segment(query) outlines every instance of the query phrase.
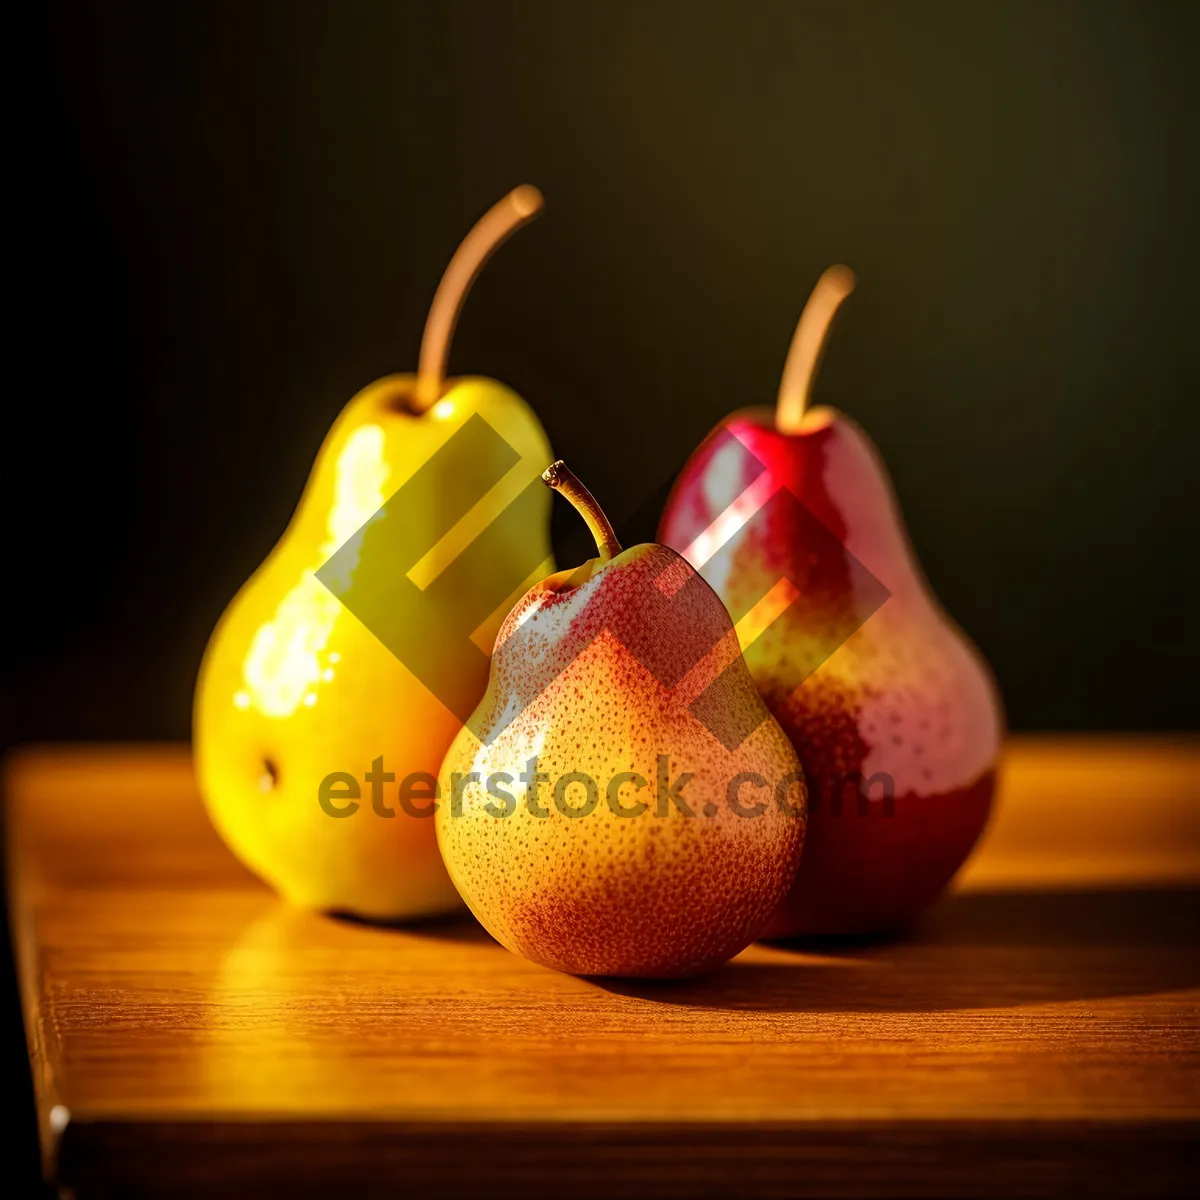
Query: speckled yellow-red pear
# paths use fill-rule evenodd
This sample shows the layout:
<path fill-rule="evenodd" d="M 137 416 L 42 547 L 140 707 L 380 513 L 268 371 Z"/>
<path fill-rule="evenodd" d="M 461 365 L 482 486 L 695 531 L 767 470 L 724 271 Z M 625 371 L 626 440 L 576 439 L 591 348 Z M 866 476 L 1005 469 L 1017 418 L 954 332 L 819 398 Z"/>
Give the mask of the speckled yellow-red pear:
<path fill-rule="evenodd" d="M 545 476 L 581 509 L 597 537 L 600 555 L 578 571 L 554 575 L 532 588 L 506 618 L 493 655 L 488 690 L 474 718 L 457 737 L 440 771 L 439 843 L 452 879 L 477 918 L 504 946 L 544 966 L 580 975 L 671 977 L 699 973 L 735 955 L 757 935 L 785 895 L 793 877 L 804 833 L 805 789 L 797 755 L 759 696 L 741 657 L 730 618 L 714 592 L 677 553 L 657 544 L 621 549 L 593 498 L 560 463 Z"/>

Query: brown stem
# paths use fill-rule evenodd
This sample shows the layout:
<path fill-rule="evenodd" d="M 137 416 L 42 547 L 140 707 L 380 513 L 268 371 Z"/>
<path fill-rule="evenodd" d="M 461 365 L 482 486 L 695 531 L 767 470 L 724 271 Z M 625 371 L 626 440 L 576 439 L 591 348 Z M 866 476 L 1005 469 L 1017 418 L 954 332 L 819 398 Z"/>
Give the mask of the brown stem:
<path fill-rule="evenodd" d="M 621 553 L 622 549 L 611 524 L 596 500 L 589 491 L 562 460 L 557 460 L 543 472 L 542 479 L 552 489 L 558 492 L 570 501 L 586 522 L 596 542 L 600 560 L 606 562 Z"/>
<path fill-rule="evenodd" d="M 425 412 L 437 401 L 443 391 L 450 346 L 459 315 L 471 286 L 490 257 L 511 235 L 539 213 L 544 203 L 541 192 L 531 185 L 523 185 L 516 188 L 491 208 L 468 233 L 454 254 L 440 282 L 429 311 L 420 348 L 417 380 L 411 404 L 417 412 Z"/>
<path fill-rule="evenodd" d="M 799 319 L 785 364 L 776 407 L 776 427 L 780 432 L 789 434 L 798 433 L 808 404 L 815 375 L 834 314 L 842 302 L 854 289 L 856 281 L 853 272 L 846 266 L 836 265 L 827 269 L 819 279 Z"/>

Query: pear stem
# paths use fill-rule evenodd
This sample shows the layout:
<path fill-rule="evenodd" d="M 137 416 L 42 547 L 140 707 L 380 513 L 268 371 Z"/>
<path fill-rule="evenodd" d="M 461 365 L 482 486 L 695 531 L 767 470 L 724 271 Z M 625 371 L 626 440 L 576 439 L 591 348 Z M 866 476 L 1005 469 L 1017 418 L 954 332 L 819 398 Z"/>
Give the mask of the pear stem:
<path fill-rule="evenodd" d="M 454 254 L 442 277 L 429 310 L 420 348 L 417 380 L 412 399 L 412 408 L 419 413 L 427 411 L 439 398 L 443 391 L 452 336 L 468 292 L 491 255 L 515 232 L 538 214 L 544 205 L 542 193 L 533 185 L 522 185 L 512 191 L 492 207 L 470 230 Z"/>
<path fill-rule="evenodd" d="M 856 281 L 853 271 L 843 265 L 835 265 L 827 269 L 820 277 L 799 319 L 786 360 L 777 400 L 775 425 L 778 431 L 787 434 L 798 433 L 809 402 L 812 386 L 833 317 L 841 303 L 854 289 Z"/>
<path fill-rule="evenodd" d="M 560 493 L 573 505 L 583 518 L 595 540 L 601 561 L 606 562 L 623 551 L 610 522 L 598 503 L 589 491 L 562 460 L 557 460 L 543 472 L 542 479 L 551 489 Z"/>

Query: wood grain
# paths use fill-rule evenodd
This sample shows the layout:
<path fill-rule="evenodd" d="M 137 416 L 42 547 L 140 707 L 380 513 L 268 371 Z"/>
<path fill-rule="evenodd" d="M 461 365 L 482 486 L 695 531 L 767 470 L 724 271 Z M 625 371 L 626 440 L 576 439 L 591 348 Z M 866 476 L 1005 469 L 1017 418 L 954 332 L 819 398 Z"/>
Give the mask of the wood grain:
<path fill-rule="evenodd" d="M 1189 741 L 1060 739 L 1013 742 L 997 819 L 959 886 L 908 939 L 881 945 L 754 946 L 713 977 L 673 984 L 599 982 L 554 975 L 505 952 L 468 919 L 386 929 L 294 911 L 280 904 L 230 857 L 205 821 L 183 748 L 25 750 L 7 766 L 10 908 L 48 1173 L 75 1194 L 261 1194 L 265 1188 L 380 1190 L 415 1195 L 928 1195 L 1185 1194 L 1196 1184 L 1200 1092 L 1200 747 Z"/>

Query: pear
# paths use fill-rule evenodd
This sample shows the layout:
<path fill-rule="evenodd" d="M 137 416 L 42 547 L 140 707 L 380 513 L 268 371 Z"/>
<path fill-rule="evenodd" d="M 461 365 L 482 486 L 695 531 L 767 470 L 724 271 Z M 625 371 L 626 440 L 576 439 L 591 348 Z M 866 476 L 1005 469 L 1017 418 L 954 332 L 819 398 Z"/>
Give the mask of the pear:
<path fill-rule="evenodd" d="M 1000 696 L 986 662 L 933 596 L 909 541 L 882 459 L 863 431 L 834 409 L 806 407 L 829 320 L 855 281 L 847 268 L 837 267 L 824 274 L 798 325 L 776 409 L 746 409 L 724 420 L 687 462 L 666 505 L 658 535 L 703 573 L 737 620 L 746 662 L 763 696 L 798 751 L 811 788 L 809 830 L 794 886 L 767 930 L 768 936 L 876 934 L 906 926 L 938 897 L 977 841 L 991 809 L 1003 730 Z"/>
<path fill-rule="evenodd" d="M 488 650 L 514 597 L 553 567 L 548 538 L 549 498 L 536 480 L 549 454 L 547 439 L 531 409 L 509 388 L 486 378 L 445 379 L 449 341 L 466 292 L 489 254 L 542 207 L 537 189 L 523 186 L 506 197 L 476 225 L 453 258 L 430 309 L 417 374 L 381 378 L 353 398 L 328 433 L 293 518 L 272 553 L 230 604 L 212 635 L 201 666 L 194 705 L 194 747 L 198 784 L 215 825 L 234 853 L 289 900 L 311 908 L 346 911 L 372 918 L 409 918 L 457 908 L 461 903 L 441 864 L 432 820 L 411 816 L 381 784 L 415 775 L 433 777 L 454 736 L 486 687 Z M 447 597 L 413 636 L 414 651 L 402 660 L 378 638 L 396 601 L 396 588 L 411 584 Z M 527 564 L 507 593 L 491 596 L 460 577 L 472 557 L 462 551 L 486 528 L 486 554 Z M 473 632 L 472 646 L 445 666 L 453 685 L 433 690 L 440 618 Z M 329 796 L 363 795 L 363 803 L 322 804 L 322 786 L 332 776 L 340 780 Z M 388 560 L 398 539 L 423 558 L 410 566 Z M 397 513 L 385 505 L 398 494 L 416 497 Z"/>
<path fill-rule="evenodd" d="M 760 932 L 791 884 L 804 835 L 805 788 L 799 762 L 783 731 L 769 715 L 738 652 L 736 634 L 719 598 L 677 553 L 657 544 L 622 550 L 597 503 L 562 463 L 555 463 L 543 477 L 578 507 L 595 534 L 600 556 L 574 572 L 561 572 L 534 586 L 508 615 L 497 639 L 487 694 L 448 752 L 439 777 L 438 839 L 449 873 L 473 913 L 500 943 L 533 961 L 568 974 L 673 978 L 705 971 L 736 955 Z"/>

